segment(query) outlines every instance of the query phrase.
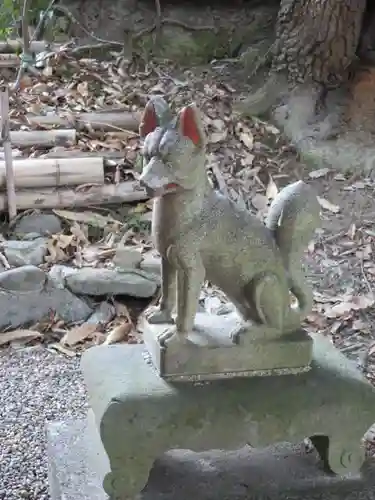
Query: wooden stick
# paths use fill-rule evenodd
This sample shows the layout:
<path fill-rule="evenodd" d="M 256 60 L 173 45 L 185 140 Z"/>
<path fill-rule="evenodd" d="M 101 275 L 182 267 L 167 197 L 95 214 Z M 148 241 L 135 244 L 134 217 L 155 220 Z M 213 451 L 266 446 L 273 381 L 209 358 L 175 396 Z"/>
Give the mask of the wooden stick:
<path fill-rule="evenodd" d="M 14 54 L 0 54 L 0 68 L 5 68 L 18 67 L 20 63 L 20 59 L 18 55 Z"/>
<path fill-rule="evenodd" d="M 70 146 L 76 143 L 76 129 L 54 129 L 45 131 L 41 130 L 21 131 L 11 131 L 10 134 L 12 145 L 19 148 L 34 146 L 44 147 L 63 146 Z"/>
<path fill-rule="evenodd" d="M 104 184 L 104 158 L 95 156 L 97 157 L 87 157 L 56 159 L 48 158 L 14 159 L 13 164 L 15 187 L 23 189 L 33 188 L 35 189 L 47 187 L 59 187 L 72 186 L 86 184 Z M 0 161 L 0 189 L 6 185 L 6 174 L 5 163 Z"/>
<path fill-rule="evenodd" d="M 1 90 L 0 95 L 0 106 L 1 128 L 1 144 L 4 150 L 5 166 L 4 164 L 5 176 L 5 180 L 7 195 L 7 204 L 10 222 L 17 214 L 17 202 L 15 192 L 15 184 L 13 168 L 13 164 L 12 151 L 10 139 L 9 114 L 9 100 L 8 89 L 5 85 Z"/>
<path fill-rule="evenodd" d="M 106 112 L 92 112 L 70 115 L 72 116 L 63 116 L 55 114 L 51 115 L 26 115 L 26 119 L 31 125 L 40 126 L 47 128 L 55 126 L 71 128 L 77 126 L 77 124 L 83 126 L 86 124 L 91 128 L 95 130 L 101 130 L 105 131 L 116 130 L 120 131 L 125 130 L 134 131 L 138 131 L 138 129 L 141 117 L 141 113 L 137 112 L 113 111 Z"/>
<path fill-rule="evenodd" d="M 12 40 L 0 41 L 0 53 L 22 52 L 23 48 L 23 44 L 22 40 L 18 39 Z M 49 50 L 53 51 L 59 47 L 55 44 L 50 44 L 45 41 L 31 41 L 29 49 L 31 53 L 37 53 Z"/>
<path fill-rule="evenodd" d="M 75 190 L 71 189 L 45 189 L 36 191 L 32 190 L 19 191 L 16 193 L 18 210 L 35 209 L 68 208 L 117 204 L 146 200 L 148 198 L 144 190 L 140 189 L 137 181 L 129 181 L 118 184 L 108 184 L 100 186 L 80 187 Z M 7 196 L 4 194 L 0 194 L 0 211 L 5 211 L 7 204 Z"/>

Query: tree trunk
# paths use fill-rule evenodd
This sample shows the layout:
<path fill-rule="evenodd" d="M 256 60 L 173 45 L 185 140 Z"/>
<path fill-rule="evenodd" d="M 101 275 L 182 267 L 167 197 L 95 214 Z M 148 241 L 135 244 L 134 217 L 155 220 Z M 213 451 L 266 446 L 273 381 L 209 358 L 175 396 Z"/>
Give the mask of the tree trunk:
<path fill-rule="evenodd" d="M 309 158 L 312 164 L 323 165 L 339 169 L 343 168 L 375 177 L 375 141 L 375 0 L 364 0 L 281 0 L 275 31 L 275 40 L 269 53 L 268 64 L 269 72 L 264 84 L 244 100 L 238 103 L 238 112 L 248 115 L 267 115 L 281 128 L 303 155 Z"/>
<path fill-rule="evenodd" d="M 366 19 L 374 17 L 375 11 L 371 0 L 366 5 L 366 0 L 281 0 L 275 31 L 275 40 L 269 55 L 270 71 L 268 79 L 264 85 L 239 105 L 239 109 L 247 114 L 257 115 L 266 113 L 270 108 L 291 91 L 303 87 L 304 97 L 310 93 L 315 104 L 310 104 L 312 110 L 328 90 L 336 88 L 346 82 L 353 62 L 357 60 L 356 53 L 358 48 L 369 44 L 370 39 L 375 41 L 372 29 L 375 25 Z M 362 29 L 366 25 L 366 34 Z"/>
<path fill-rule="evenodd" d="M 277 71 L 286 71 L 289 83 L 299 83 L 314 82 L 322 85 L 327 88 L 335 88 L 347 80 L 348 70 L 355 57 L 360 38 L 363 17 L 366 7 L 366 0 L 281 0 L 276 29 L 276 39 L 273 56 L 273 69 Z"/>

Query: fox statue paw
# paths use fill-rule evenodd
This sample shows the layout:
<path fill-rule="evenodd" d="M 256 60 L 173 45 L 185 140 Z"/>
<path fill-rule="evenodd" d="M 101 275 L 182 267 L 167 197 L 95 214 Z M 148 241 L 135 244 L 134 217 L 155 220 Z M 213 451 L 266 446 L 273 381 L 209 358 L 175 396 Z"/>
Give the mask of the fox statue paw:
<path fill-rule="evenodd" d="M 150 324 L 161 324 L 165 323 L 170 324 L 174 324 L 174 321 L 169 311 L 162 309 L 158 306 L 159 307 L 153 307 L 148 310 L 145 314 L 145 316 L 147 320 Z"/>
<path fill-rule="evenodd" d="M 183 345 L 189 344 L 187 337 L 187 335 L 178 333 L 176 326 L 172 326 L 174 327 L 169 328 L 159 335 L 158 336 L 158 341 L 160 345 L 169 349 L 176 347 L 178 349 Z"/>
<path fill-rule="evenodd" d="M 245 341 L 248 340 L 249 332 L 249 330 L 252 326 L 252 324 L 244 323 L 235 328 L 231 333 L 230 331 L 230 337 L 234 345 L 235 344 L 244 344 Z"/>

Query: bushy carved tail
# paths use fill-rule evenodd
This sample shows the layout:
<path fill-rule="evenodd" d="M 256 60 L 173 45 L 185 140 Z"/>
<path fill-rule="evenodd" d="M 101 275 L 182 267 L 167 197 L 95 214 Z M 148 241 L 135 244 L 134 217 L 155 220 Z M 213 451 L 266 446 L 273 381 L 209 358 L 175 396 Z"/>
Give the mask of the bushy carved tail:
<path fill-rule="evenodd" d="M 289 267 L 289 260 L 296 252 L 301 254 L 311 240 L 317 227 L 318 227 L 320 218 L 320 207 L 316 196 L 311 187 L 302 181 L 298 181 L 283 188 L 272 202 L 266 220 L 266 226 L 271 231 L 285 261 L 286 267 Z"/>
<path fill-rule="evenodd" d="M 294 311 L 302 316 L 310 312 L 312 305 L 312 291 L 305 278 L 301 264 L 301 259 L 304 251 L 313 237 L 315 231 L 319 225 L 320 217 L 320 209 L 317 197 L 312 188 L 302 181 L 298 181 L 283 188 L 271 204 L 266 220 L 266 226 L 271 232 L 280 251 L 288 276 L 289 288 L 299 302 L 299 310 Z"/>

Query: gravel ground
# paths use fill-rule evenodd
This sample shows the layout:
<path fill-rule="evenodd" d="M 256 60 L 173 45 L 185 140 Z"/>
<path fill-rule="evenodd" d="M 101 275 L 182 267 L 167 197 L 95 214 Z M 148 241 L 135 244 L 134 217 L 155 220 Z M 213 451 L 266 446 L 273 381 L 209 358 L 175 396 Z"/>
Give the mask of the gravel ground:
<path fill-rule="evenodd" d="M 70 359 L 51 353 L 41 346 L 18 351 L 7 349 L 0 351 L 0 500 L 49 500 L 45 430 L 45 423 L 49 420 L 63 420 L 67 418 L 83 418 L 86 414 L 87 409 L 86 394 L 78 358 Z"/>

